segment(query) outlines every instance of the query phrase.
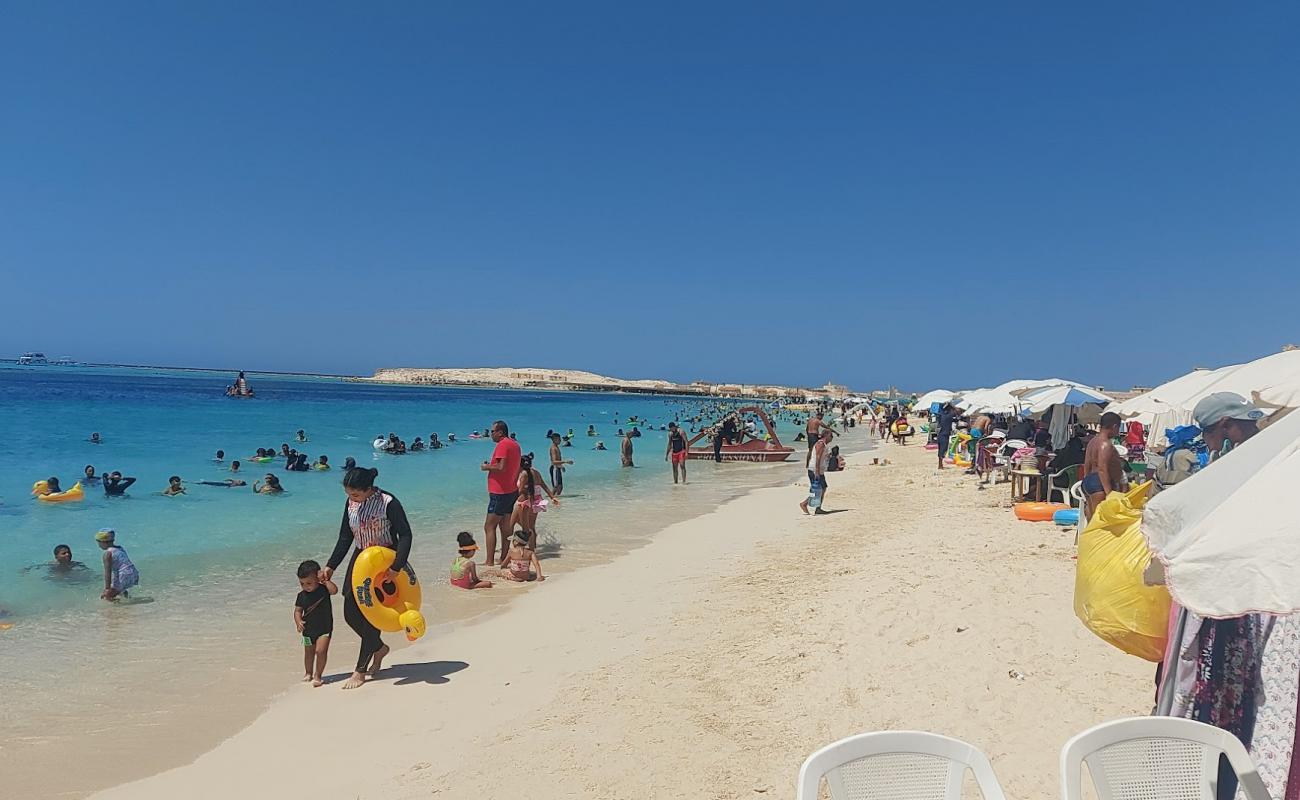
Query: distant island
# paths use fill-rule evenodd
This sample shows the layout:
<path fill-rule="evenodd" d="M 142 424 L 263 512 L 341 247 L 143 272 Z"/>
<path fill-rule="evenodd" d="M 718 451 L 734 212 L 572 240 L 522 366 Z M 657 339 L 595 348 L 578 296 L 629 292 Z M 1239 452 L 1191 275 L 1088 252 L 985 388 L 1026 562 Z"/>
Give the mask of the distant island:
<path fill-rule="evenodd" d="M 545 390 L 588 391 L 609 391 L 660 394 L 801 399 L 811 396 L 843 397 L 849 394 L 845 387 L 830 385 L 816 389 L 774 385 L 724 384 L 699 381 L 683 384 L 660 379 L 620 379 L 579 370 L 503 367 L 486 368 L 386 368 L 377 370 L 372 377 L 359 380 L 382 383 L 459 386 Z"/>

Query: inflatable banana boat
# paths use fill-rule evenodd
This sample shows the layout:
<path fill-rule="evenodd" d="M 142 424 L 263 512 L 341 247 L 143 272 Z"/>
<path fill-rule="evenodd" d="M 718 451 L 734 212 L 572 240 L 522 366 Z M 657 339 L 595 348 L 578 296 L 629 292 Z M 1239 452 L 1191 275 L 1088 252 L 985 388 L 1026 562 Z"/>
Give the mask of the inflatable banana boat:
<path fill-rule="evenodd" d="M 32 494 L 36 495 L 38 500 L 44 502 L 63 502 L 80 500 L 84 498 L 84 491 L 80 482 L 75 483 L 72 487 L 64 491 L 56 493 L 48 493 L 49 487 L 47 481 L 42 480 L 35 483 L 32 488 Z"/>

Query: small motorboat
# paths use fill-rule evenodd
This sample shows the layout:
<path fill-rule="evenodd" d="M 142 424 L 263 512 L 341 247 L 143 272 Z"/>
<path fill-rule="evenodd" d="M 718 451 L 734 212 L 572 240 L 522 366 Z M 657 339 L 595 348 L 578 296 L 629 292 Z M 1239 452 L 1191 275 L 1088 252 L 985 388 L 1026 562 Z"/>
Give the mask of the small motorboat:
<path fill-rule="evenodd" d="M 730 444 L 724 443 L 721 448 L 720 456 L 723 461 L 740 461 L 766 463 L 785 462 L 794 452 L 794 448 L 785 446 L 781 443 L 769 416 L 760 406 L 749 406 L 738 409 L 734 413 L 739 414 L 754 413 L 761 419 L 770 438 L 766 440 L 754 438 L 741 428 L 736 431 L 741 440 Z M 715 455 L 711 441 L 707 447 L 690 447 L 695 443 L 710 436 L 707 430 L 697 434 L 688 441 L 687 458 L 694 460 L 714 459 Z"/>

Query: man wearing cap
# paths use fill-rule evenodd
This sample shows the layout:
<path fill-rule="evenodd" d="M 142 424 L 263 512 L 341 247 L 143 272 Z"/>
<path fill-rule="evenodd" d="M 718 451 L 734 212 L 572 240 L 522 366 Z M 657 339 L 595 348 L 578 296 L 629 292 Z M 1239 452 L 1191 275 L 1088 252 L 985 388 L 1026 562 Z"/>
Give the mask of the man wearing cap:
<path fill-rule="evenodd" d="M 1100 418 L 1100 434 L 1092 439 L 1086 447 L 1084 461 L 1080 473 L 1082 488 L 1087 498 L 1087 516 L 1090 518 L 1097 505 L 1113 491 L 1122 490 L 1124 479 L 1124 464 L 1112 442 L 1113 438 L 1119 435 L 1122 420 L 1117 413 L 1107 412 Z"/>
<path fill-rule="evenodd" d="M 1231 392 L 1215 392 L 1201 399 L 1193 410 L 1193 416 L 1201 432 L 1202 438 L 1212 459 L 1244 442 L 1259 432 L 1258 422 L 1266 414 L 1241 396 Z"/>
<path fill-rule="evenodd" d="M 1232 733 L 1245 744 L 1274 796 L 1290 795 L 1286 788 L 1291 756 L 1278 759 L 1272 741 L 1294 742 L 1296 701 L 1280 691 L 1267 691 L 1260 687 L 1274 685 L 1260 676 L 1294 669 L 1296 648 L 1283 637 L 1275 648 L 1269 636 L 1289 618 L 1258 614 L 1220 619 L 1205 618 L 1181 607 L 1171 630 L 1165 658 L 1157 675 L 1157 715 L 1192 718 Z M 1201 398 L 1192 413 L 1212 458 L 1256 435 L 1263 412 L 1236 393 L 1220 392 Z M 1234 771 L 1220 763 L 1217 798 L 1233 798 L 1238 784 Z M 1147 585 L 1165 584 L 1164 567 L 1154 558 L 1143 575 Z"/>

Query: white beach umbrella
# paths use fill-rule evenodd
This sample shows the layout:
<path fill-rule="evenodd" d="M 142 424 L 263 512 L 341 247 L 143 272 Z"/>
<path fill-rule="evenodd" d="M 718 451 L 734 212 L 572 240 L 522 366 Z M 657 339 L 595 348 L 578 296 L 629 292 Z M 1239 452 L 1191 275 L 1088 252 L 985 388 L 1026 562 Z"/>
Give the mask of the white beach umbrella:
<path fill-rule="evenodd" d="M 1276 408 L 1295 408 L 1300 407 L 1300 376 L 1293 376 L 1289 379 L 1284 380 L 1260 390 L 1252 392 L 1253 399 L 1260 406 Z"/>
<path fill-rule="evenodd" d="M 1021 395 L 1033 390 L 1056 385 L 1068 385 L 1083 386 L 1057 377 L 1048 379 L 1020 379 L 1009 381 L 991 389 L 976 391 L 962 397 L 957 401 L 958 406 L 967 413 L 1009 414 L 1018 412 L 1023 406 Z"/>
<path fill-rule="evenodd" d="M 1219 618 L 1236 616 L 1249 612 L 1289 614 L 1300 610 L 1300 523 L 1292 493 L 1300 482 L 1300 413 L 1289 413 L 1206 469 L 1160 493 L 1146 506 L 1141 527 L 1155 556 L 1163 563 L 1171 594 L 1182 605 L 1199 614 Z"/>
<path fill-rule="evenodd" d="M 1161 447 L 1166 441 L 1165 430 L 1193 423 L 1191 413 L 1197 401 L 1206 394 L 1216 390 L 1210 388 L 1243 365 L 1233 365 L 1216 369 L 1197 369 L 1154 388 L 1150 391 L 1107 408 L 1126 419 L 1140 422 L 1149 430 L 1147 444 L 1149 448 Z"/>
<path fill-rule="evenodd" d="M 1114 402 L 1111 397 L 1095 389 L 1074 385 L 1063 384 L 1039 388 L 1020 395 L 1023 405 L 1023 410 L 1033 414 L 1039 414 L 1056 405 L 1078 407 L 1091 404 L 1104 405 Z"/>
<path fill-rule="evenodd" d="M 918 397 L 913 407 L 919 409 L 927 409 L 934 403 L 947 403 L 953 400 L 956 395 L 952 392 L 941 389 L 937 389 L 926 393 Z"/>

